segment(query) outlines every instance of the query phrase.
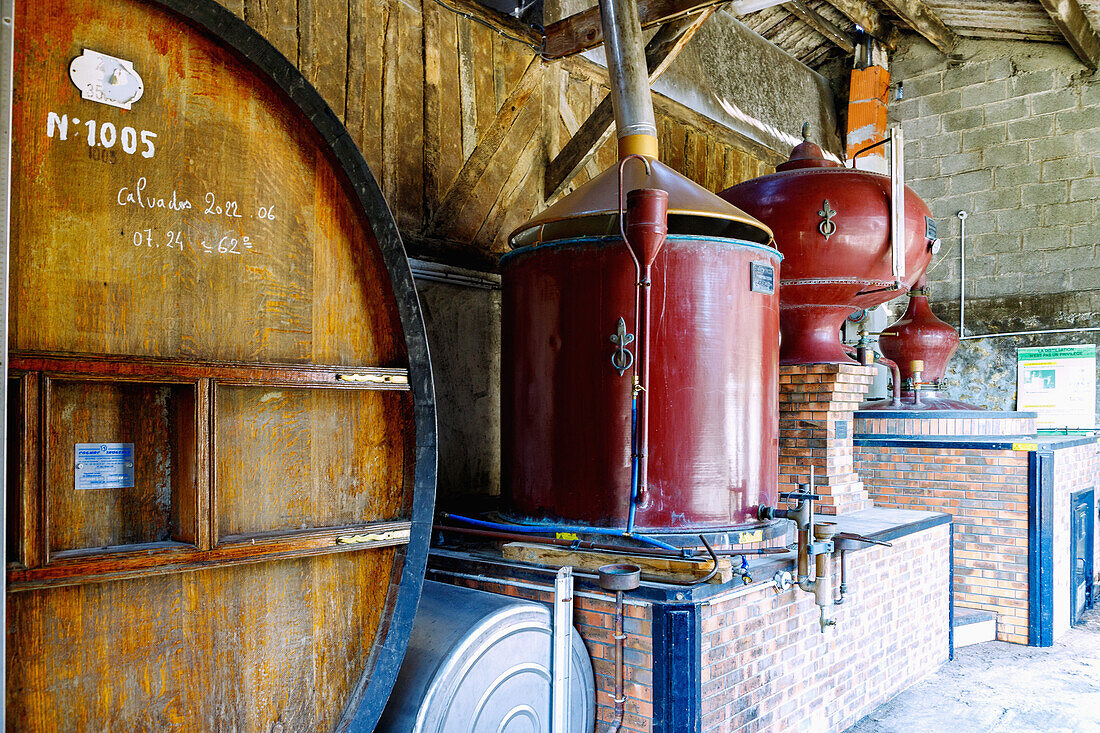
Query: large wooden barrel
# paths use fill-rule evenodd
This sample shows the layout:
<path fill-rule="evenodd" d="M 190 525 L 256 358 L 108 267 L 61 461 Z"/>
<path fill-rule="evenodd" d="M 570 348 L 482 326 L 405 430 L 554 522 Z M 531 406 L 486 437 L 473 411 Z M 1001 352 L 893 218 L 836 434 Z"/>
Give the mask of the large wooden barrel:
<path fill-rule="evenodd" d="M 374 727 L 397 674 L 423 581 L 434 496 L 435 418 L 427 346 L 407 260 L 392 217 L 368 168 L 336 117 L 293 66 L 246 25 L 210 0 L 38 0 L 17 3 L 15 30 L 9 392 L 7 723 L 12 730 L 313 730 Z"/>

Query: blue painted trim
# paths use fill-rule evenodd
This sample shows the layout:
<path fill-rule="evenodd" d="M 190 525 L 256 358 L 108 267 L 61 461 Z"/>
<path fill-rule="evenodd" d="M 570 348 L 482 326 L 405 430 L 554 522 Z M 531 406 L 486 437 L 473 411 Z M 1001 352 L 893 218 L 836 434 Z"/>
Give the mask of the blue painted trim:
<path fill-rule="evenodd" d="M 551 250 L 566 246 L 592 244 L 599 246 L 616 246 L 624 243 L 620 235 L 616 234 L 601 236 L 587 236 L 553 240 L 545 243 L 521 247 L 508 252 L 501 256 L 500 260 L 502 264 L 513 257 L 536 250 Z M 734 238 L 714 236 L 696 235 L 675 235 L 669 234 L 666 242 L 687 241 L 696 241 L 709 243 L 718 246 L 725 246 L 733 248 L 747 248 L 760 251 L 776 258 L 781 263 L 784 256 L 777 250 L 762 244 Z"/>
<path fill-rule="evenodd" d="M 701 604 L 656 604 L 652 607 L 653 671 L 653 733 L 694 733 L 702 729 L 702 682 L 697 670 L 701 669 L 702 662 L 701 625 Z"/>
<path fill-rule="evenodd" d="M 1037 418 L 1037 412 L 1021 411 L 954 410 L 856 410 L 854 414 L 856 418 L 927 419 L 952 418 L 982 418 L 1008 419 L 1017 418 Z"/>
<path fill-rule="evenodd" d="M 1030 436 L 1018 441 L 1006 440 L 1004 436 L 991 436 L 984 440 L 977 436 L 968 436 L 954 439 L 941 436 L 928 436 L 922 439 L 911 437 L 897 437 L 889 438 L 860 436 L 853 439 L 854 446 L 864 447 L 897 447 L 912 446 L 928 448 L 970 449 L 985 450 L 1011 450 L 1014 442 L 1023 442 L 1036 443 L 1035 437 Z"/>
<path fill-rule="evenodd" d="M 1030 646 L 1048 647 L 1053 645 L 1053 478 L 1053 454 L 1048 451 L 1033 451 L 1029 453 L 1028 478 L 1029 505 L 1028 548 L 1028 621 Z"/>
<path fill-rule="evenodd" d="M 1096 598 L 1094 561 L 1095 557 L 1095 542 L 1096 508 L 1095 492 L 1093 487 L 1072 493 L 1070 498 L 1071 520 L 1070 534 L 1071 556 L 1071 576 L 1070 597 L 1071 625 L 1078 623 L 1075 598 L 1073 597 L 1074 585 L 1073 580 L 1075 573 L 1074 560 L 1076 556 L 1074 542 L 1078 532 L 1077 509 L 1083 503 L 1086 508 L 1086 521 L 1085 534 L 1088 544 L 1085 557 L 1085 575 L 1086 595 L 1085 610 L 1094 608 Z"/>
<path fill-rule="evenodd" d="M 1014 443 L 1038 443 L 1034 435 L 948 436 L 941 435 L 921 436 L 915 435 L 902 437 L 896 434 L 858 433 L 853 439 L 857 445 L 881 446 L 904 446 L 909 445 L 921 447 L 958 448 L 978 447 L 985 450 L 998 449 L 1011 449 Z"/>
<path fill-rule="evenodd" d="M 955 567 L 955 551 L 954 547 L 955 531 L 955 526 L 953 520 L 949 526 L 949 577 L 948 590 L 949 622 L 948 645 L 948 660 L 952 662 L 955 658 L 954 631 L 955 619 L 954 589 Z"/>
<path fill-rule="evenodd" d="M 853 439 L 854 446 L 877 447 L 888 447 L 911 446 L 931 448 L 948 448 L 994 450 L 1012 450 L 1014 443 L 1031 443 L 1039 445 L 1041 450 L 1056 450 L 1097 443 L 1099 438 L 1093 437 L 1073 438 L 1058 440 L 1045 436 L 950 436 L 905 436 L 859 433 Z"/>

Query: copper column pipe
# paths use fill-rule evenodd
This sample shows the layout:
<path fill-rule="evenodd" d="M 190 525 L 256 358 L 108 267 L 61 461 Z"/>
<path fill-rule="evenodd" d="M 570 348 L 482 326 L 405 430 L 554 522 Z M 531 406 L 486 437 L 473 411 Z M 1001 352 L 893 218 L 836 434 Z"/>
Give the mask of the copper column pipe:
<path fill-rule="evenodd" d="M 658 154 L 656 128 L 643 43 L 643 38 L 636 0 L 598 0 L 604 36 L 606 60 L 610 78 L 611 96 L 616 125 L 620 158 L 632 154 L 641 154 L 655 159 Z"/>

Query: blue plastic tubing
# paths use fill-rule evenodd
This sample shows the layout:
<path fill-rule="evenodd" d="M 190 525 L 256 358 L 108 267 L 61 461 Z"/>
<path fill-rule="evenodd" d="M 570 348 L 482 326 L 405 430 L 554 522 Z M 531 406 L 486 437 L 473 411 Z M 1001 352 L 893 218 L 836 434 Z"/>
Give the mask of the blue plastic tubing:
<path fill-rule="evenodd" d="M 632 538 L 640 542 L 664 549 L 680 552 L 680 548 L 648 536 L 628 533 L 625 529 L 617 528 L 545 524 L 536 525 L 510 524 L 493 522 L 452 514 L 444 514 L 445 517 L 488 529 L 510 532 L 532 534 L 539 534 L 563 532 L 582 534 L 592 534 Z"/>

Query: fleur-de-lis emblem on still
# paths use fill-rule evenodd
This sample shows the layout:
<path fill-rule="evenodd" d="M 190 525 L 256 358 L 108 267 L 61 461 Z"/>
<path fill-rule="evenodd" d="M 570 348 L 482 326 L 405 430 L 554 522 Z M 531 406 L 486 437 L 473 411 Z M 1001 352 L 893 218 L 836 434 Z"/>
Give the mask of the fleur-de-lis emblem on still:
<path fill-rule="evenodd" d="M 830 202 L 826 199 L 823 204 L 822 210 L 816 213 L 823 218 L 818 227 L 820 233 L 824 236 L 827 241 L 836 231 L 836 224 L 831 220 L 838 213 L 831 208 Z"/>

